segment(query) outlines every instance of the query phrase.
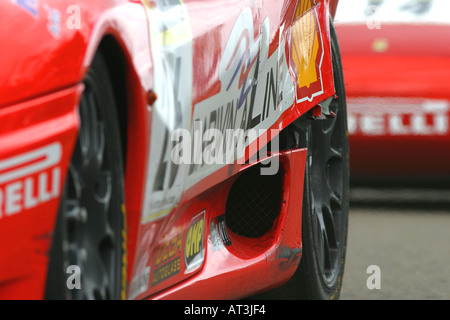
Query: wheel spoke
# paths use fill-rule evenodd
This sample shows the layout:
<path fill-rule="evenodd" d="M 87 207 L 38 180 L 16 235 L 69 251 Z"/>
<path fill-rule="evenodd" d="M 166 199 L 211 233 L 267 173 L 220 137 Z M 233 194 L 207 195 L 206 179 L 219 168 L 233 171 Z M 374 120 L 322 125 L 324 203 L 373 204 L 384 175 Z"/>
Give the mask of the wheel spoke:
<path fill-rule="evenodd" d="M 330 248 L 328 244 L 329 243 L 328 236 L 328 235 L 325 230 L 322 231 L 323 245 L 324 243 L 323 250 L 323 270 L 325 275 L 327 275 L 331 274 L 332 270 L 332 264 L 330 252 Z"/>
<path fill-rule="evenodd" d="M 321 221 L 321 218 L 317 211 L 315 211 L 315 219 L 313 219 L 313 225 L 315 237 L 316 241 L 315 242 L 316 247 L 315 248 L 316 253 L 318 257 L 318 261 L 320 266 L 320 270 L 324 269 L 325 262 L 325 258 L 324 251 L 325 243 L 323 229 L 323 225 Z"/>
<path fill-rule="evenodd" d="M 76 200 L 68 200 L 66 201 L 65 202 L 65 207 L 64 216 L 68 223 L 79 223 L 83 222 L 82 215 L 82 211 L 78 201 Z"/>
<path fill-rule="evenodd" d="M 315 236 L 315 248 L 321 274 L 327 279 L 332 279 L 335 275 L 338 269 L 339 262 L 338 247 L 340 243 L 340 236 L 342 214 L 343 188 L 345 184 L 344 179 L 346 149 L 345 144 L 346 133 L 341 123 L 343 121 L 339 106 L 339 101 L 335 98 L 329 108 L 337 115 L 330 119 L 313 121 L 311 125 L 311 133 L 312 137 L 310 147 L 312 155 L 312 160 L 310 164 L 310 176 L 311 191 L 313 202 L 313 211 L 316 217 L 313 220 L 313 233 Z"/>
<path fill-rule="evenodd" d="M 330 265 L 330 261 L 328 237 L 325 224 L 323 218 L 322 210 L 316 210 L 316 220 L 315 218 L 316 224 L 315 230 L 317 242 L 316 245 L 316 252 L 318 260 L 320 267 L 321 273 L 325 274 L 329 273 Z"/>
<path fill-rule="evenodd" d="M 96 181 L 94 188 L 94 197 L 99 203 L 108 204 L 109 204 L 110 200 L 111 200 L 112 184 L 112 176 L 111 172 L 107 171 L 102 171 L 97 178 Z M 105 208 L 106 211 L 109 208 Z"/>
<path fill-rule="evenodd" d="M 336 227 L 332 211 L 330 207 L 324 207 L 322 211 L 324 227 L 324 231 L 326 232 L 327 238 L 327 244 L 329 248 L 336 248 L 337 246 L 336 232 L 335 234 Z"/>
<path fill-rule="evenodd" d="M 334 208 L 340 209 L 341 205 L 342 197 L 342 195 L 339 195 L 333 192 L 330 195 L 330 202 L 333 208 Z M 333 209 L 334 212 L 335 209 Z"/>
<path fill-rule="evenodd" d="M 105 128 L 103 122 L 99 122 L 96 129 L 97 131 L 97 135 L 98 139 L 97 144 L 97 150 L 96 154 L 97 160 L 99 167 L 102 167 L 104 159 L 105 145 Z"/>
<path fill-rule="evenodd" d="M 106 297 L 101 294 L 103 288 L 108 282 L 108 274 L 107 269 L 103 261 L 94 248 L 90 248 L 87 252 L 87 256 L 85 266 L 89 266 L 84 270 L 84 279 L 83 283 L 85 287 L 84 290 L 87 294 L 89 299 L 103 299 Z"/>

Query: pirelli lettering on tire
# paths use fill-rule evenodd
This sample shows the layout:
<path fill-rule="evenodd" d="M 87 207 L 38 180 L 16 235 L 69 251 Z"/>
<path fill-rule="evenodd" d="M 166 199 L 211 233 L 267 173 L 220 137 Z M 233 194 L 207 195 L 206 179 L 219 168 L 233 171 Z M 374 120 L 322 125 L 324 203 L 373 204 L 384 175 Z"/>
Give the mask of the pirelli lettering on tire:
<path fill-rule="evenodd" d="M 205 211 L 203 211 L 197 215 L 193 217 L 187 231 L 185 243 L 185 265 L 187 271 L 191 271 L 203 264 L 204 258 L 204 254 L 203 237 L 204 229 Z"/>

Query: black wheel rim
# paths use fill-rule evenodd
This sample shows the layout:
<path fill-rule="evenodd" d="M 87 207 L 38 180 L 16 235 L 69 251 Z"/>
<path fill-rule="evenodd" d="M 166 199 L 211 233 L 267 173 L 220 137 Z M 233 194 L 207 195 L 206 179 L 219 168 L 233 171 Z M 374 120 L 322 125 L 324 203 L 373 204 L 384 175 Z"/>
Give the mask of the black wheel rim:
<path fill-rule="evenodd" d="M 320 274 L 322 275 L 323 280 L 330 284 L 335 283 L 340 271 L 340 265 L 342 257 L 343 243 L 346 239 L 345 228 L 347 207 L 348 165 L 348 143 L 345 107 L 345 100 L 336 95 L 330 105 L 330 110 L 336 115 L 332 118 L 314 121 L 308 129 L 308 138 L 311 151 L 308 158 L 310 174 L 311 206 L 311 219 L 313 242 Z M 341 92 L 341 83 L 338 77 L 335 81 L 337 93 Z"/>
<path fill-rule="evenodd" d="M 70 165 L 66 188 L 66 194 L 63 205 L 65 210 L 63 217 L 64 235 L 63 246 L 65 261 L 65 265 L 76 265 L 80 267 L 81 273 L 81 290 L 71 290 L 71 297 L 75 299 L 108 299 L 113 298 L 116 285 L 117 263 L 118 255 L 116 242 L 117 238 L 114 214 L 114 208 L 112 192 L 115 175 L 110 143 L 107 138 L 105 116 L 99 107 L 100 99 L 94 84 L 87 80 L 85 89 L 79 106 L 80 124 L 79 134 Z"/>

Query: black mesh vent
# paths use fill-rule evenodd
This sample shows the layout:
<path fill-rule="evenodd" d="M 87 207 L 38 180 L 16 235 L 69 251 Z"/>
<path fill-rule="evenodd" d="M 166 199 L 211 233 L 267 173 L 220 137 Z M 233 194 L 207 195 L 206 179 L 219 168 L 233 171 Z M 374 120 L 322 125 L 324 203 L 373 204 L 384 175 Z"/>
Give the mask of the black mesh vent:
<path fill-rule="evenodd" d="M 260 170 L 261 166 L 256 165 L 246 171 L 236 180 L 231 189 L 227 200 L 225 220 L 227 227 L 235 233 L 241 236 L 255 238 L 262 236 L 270 230 L 275 220 L 279 213 L 282 193 L 282 181 L 281 168 L 276 175 L 261 175 Z"/>

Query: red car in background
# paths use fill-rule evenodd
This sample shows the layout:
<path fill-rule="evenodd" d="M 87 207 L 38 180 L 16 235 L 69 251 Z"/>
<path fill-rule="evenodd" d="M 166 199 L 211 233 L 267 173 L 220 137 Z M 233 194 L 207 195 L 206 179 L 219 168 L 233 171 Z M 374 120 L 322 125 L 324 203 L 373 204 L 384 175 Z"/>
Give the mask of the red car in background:
<path fill-rule="evenodd" d="M 450 19 L 449 13 L 450 3 L 446 0 L 375 0 L 362 1 L 342 0 L 336 18 L 336 27 L 341 47 L 348 106 L 348 124 L 351 160 L 351 178 L 353 182 L 370 182 L 409 183 L 413 182 L 446 184 L 450 181 Z"/>

